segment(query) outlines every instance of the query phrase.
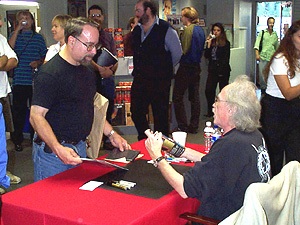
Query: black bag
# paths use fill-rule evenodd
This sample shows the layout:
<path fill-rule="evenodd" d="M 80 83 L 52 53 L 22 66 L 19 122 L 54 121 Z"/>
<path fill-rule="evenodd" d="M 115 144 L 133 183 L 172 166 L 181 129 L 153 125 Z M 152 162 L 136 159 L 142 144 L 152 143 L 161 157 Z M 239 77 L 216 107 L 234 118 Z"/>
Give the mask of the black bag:
<path fill-rule="evenodd" d="M 264 34 L 264 30 L 262 30 L 262 35 L 260 41 L 259 48 L 259 52 L 263 51 L 262 50 L 263 38 Z"/>

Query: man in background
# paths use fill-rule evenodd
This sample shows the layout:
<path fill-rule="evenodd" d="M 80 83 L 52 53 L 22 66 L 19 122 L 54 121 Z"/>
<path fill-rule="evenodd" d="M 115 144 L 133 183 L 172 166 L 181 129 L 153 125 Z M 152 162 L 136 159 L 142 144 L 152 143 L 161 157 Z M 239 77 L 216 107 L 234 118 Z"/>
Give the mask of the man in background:
<path fill-rule="evenodd" d="M 139 19 L 138 24 L 133 31 L 133 58 L 134 68 L 132 74 L 134 78 L 131 90 L 131 108 L 132 118 L 138 133 L 138 140 L 146 138 L 144 131 L 148 129 L 149 125 L 147 120 L 148 108 L 151 104 L 154 120 L 154 129 L 160 131 L 165 135 L 169 135 L 169 98 L 171 82 L 174 72 L 173 68 L 179 61 L 182 54 L 181 45 L 176 31 L 165 21 L 158 18 L 156 5 L 152 1 L 140 0 L 135 4 L 135 16 Z"/>
<path fill-rule="evenodd" d="M 106 117 L 107 121 L 111 123 L 112 116 L 114 109 L 115 87 L 115 82 L 113 76 L 117 68 L 117 64 L 114 66 L 104 67 L 100 66 L 96 63 L 98 58 L 101 54 L 102 49 L 98 48 L 96 54 L 93 59 L 92 65 L 98 74 L 97 79 L 97 92 L 106 97 L 109 101 Z M 100 47 L 104 47 L 108 49 L 113 55 L 116 55 L 116 46 L 112 34 L 106 32 L 103 28 L 103 23 L 105 19 L 103 9 L 98 5 L 92 5 L 88 10 L 88 17 L 92 20 L 98 25 L 99 33 L 99 41 Z M 105 136 L 103 139 L 103 148 L 107 150 L 112 150 L 114 147 Z"/>
<path fill-rule="evenodd" d="M 198 132 L 200 112 L 200 97 L 199 93 L 200 79 L 200 73 L 201 71 L 200 64 L 205 42 L 205 35 L 203 29 L 199 25 L 199 17 L 198 13 L 196 9 L 192 7 L 186 7 L 182 9 L 181 14 L 182 15 L 181 19 L 185 28 L 181 36 L 181 41 L 183 52 L 183 54 L 180 61 L 180 65 L 176 75 L 175 76 L 175 82 L 173 94 L 173 99 L 176 118 L 178 125 L 178 129 L 185 132 L 194 133 Z M 190 122 L 188 125 L 187 119 L 186 112 L 183 100 L 186 90 L 188 90 L 188 98 L 191 103 L 191 113 Z"/>
<path fill-rule="evenodd" d="M 267 29 L 260 31 L 260 32 L 255 42 L 255 46 L 254 46 L 257 65 L 259 68 L 259 83 L 262 95 L 263 93 L 264 95 L 266 88 L 266 81 L 264 80 L 263 71 L 265 67 L 278 47 L 279 45 L 278 37 L 276 31 L 273 30 L 275 20 L 272 16 L 267 19 Z M 260 45 L 261 42 L 261 47 Z"/>
<path fill-rule="evenodd" d="M 33 76 L 36 71 L 43 63 L 47 52 L 47 48 L 43 36 L 37 33 L 36 30 L 35 21 L 33 15 L 28 11 L 19 11 L 16 15 L 16 27 L 9 40 L 9 43 L 16 53 L 19 61 L 17 66 L 14 70 L 13 79 L 13 103 L 12 107 L 14 128 L 14 132 L 11 133 L 11 138 L 15 146 L 16 151 L 23 151 L 22 143 L 24 138 L 23 135 L 23 130 L 28 109 L 28 101 L 31 105 L 32 91 L 32 82 Z M 31 136 L 33 136 L 33 131 L 31 127 Z"/>

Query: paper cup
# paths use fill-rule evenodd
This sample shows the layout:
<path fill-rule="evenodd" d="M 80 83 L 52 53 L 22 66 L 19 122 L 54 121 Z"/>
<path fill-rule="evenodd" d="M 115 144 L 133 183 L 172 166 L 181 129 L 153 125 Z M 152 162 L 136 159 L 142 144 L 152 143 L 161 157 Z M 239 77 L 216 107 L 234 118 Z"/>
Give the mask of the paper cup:
<path fill-rule="evenodd" d="M 173 140 L 182 146 L 185 147 L 186 140 L 187 136 L 187 133 L 182 131 L 177 131 L 172 133 Z"/>

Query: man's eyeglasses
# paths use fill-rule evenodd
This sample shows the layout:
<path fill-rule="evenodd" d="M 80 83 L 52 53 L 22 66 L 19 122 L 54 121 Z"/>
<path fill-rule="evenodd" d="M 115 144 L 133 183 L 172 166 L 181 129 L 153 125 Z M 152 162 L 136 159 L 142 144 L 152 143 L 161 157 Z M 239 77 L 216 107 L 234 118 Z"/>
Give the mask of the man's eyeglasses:
<path fill-rule="evenodd" d="M 220 102 L 229 102 L 225 100 L 220 100 L 218 96 L 216 96 L 215 99 L 215 103 Z"/>
<path fill-rule="evenodd" d="M 95 48 L 97 51 L 99 49 L 100 45 L 101 44 L 95 44 L 97 45 L 93 44 L 87 44 L 82 41 L 78 38 L 74 36 L 73 37 L 85 46 L 86 46 L 87 50 L 87 51 L 91 51 Z"/>
<path fill-rule="evenodd" d="M 103 15 L 101 14 L 91 14 L 91 17 L 101 17 Z"/>

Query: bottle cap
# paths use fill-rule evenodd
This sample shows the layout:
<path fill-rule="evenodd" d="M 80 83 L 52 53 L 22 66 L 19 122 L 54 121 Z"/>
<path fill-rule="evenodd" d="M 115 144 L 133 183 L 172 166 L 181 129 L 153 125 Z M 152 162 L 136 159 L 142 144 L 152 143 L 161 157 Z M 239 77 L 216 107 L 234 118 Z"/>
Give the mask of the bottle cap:
<path fill-rule="evenodd" d="M 211 121 L 206 121 L 206 126 L 211 126 L 212 125 Z"/>

